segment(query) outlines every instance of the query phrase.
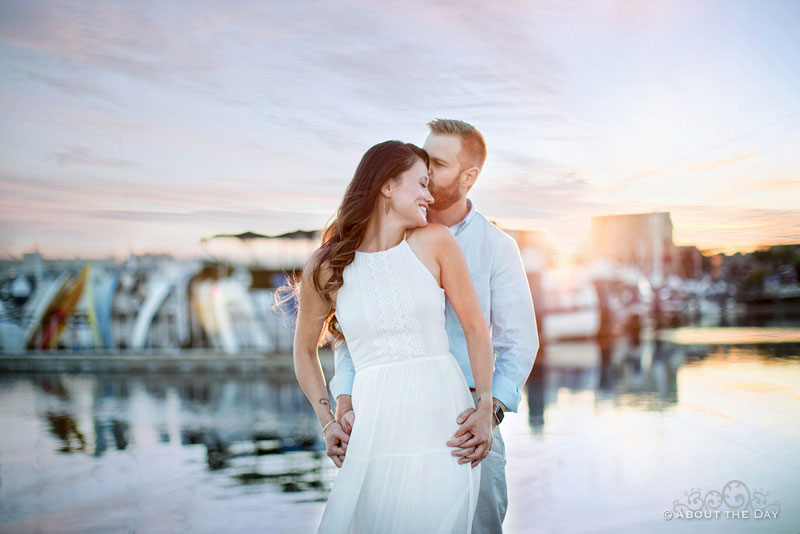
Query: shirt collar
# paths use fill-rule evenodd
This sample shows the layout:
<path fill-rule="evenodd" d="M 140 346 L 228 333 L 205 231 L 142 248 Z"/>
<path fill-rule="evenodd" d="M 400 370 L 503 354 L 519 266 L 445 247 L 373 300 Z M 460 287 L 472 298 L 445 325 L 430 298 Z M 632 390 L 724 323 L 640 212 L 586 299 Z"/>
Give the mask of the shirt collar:
<path fill-rule="evenodd" d="M 455 236 L 465 227 L 466 227 L 473 217 L 475 212 L 472 201 L 469 199 L 467 199 L 468 208 L 468 212 L 464 218 L 459 222 L 449 227 Z"/>

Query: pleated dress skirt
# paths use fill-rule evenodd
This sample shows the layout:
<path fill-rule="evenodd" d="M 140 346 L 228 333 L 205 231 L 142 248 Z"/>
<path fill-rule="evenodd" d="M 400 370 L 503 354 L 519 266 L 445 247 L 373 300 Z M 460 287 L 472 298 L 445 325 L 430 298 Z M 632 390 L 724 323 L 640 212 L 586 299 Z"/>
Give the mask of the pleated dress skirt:
<path fill-rule="evenodd" d="M 446 443 L 458 429 L 457 416 L 474 403 L 462 373 L 452 354 L 439 355 L 371 366 L 356 373 L 352 396 L 355 420 L 344 462 L 329 496 L 319 529 L 319 533 L 470 533 L 479 490 L 481 465 L 460 464 Z"/>

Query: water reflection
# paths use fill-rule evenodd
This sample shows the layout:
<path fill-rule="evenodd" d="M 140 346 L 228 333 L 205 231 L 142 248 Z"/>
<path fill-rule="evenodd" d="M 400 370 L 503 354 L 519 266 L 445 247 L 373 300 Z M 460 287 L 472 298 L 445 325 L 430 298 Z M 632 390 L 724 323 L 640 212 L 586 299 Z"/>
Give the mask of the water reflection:
<path fill-rule="evenodd" d="M 682 347 L 656 339 L 643 343 L 631 343 L 623 339 L 600 342 L 577 342 L 543 345 L 537 358 L 537 363 L 526 384 L 530 428 L 535 432 L 541 432 L 545 424 L 545 412 L 548 404 L 556 402 L 558 390 L 565 389 L 571 392 L 594 391 L 598 401 L 613 399 L 617 405 L 633 407 L 643 410 L 660 410 L 678 402 L 677 372 L 687 352 Z"/>
<path fill-rule="evenodd" d="M 292 375 L 76 374 L 33 374 L 0 376 L 0 401 L 6 438 L 0 444 L 3 477 L 0 492 L 1 525 L 12 530 L 35 529 L 42 510 L 60 505 L 98 511 L 102 508 L 96 492 L 118 490 L 146 500 L 169 470 L 178 469 L 176 495 L 158 503 L 163 509 L 181 508 L 180 492 L 193 495 L 205 510 L 220 510 L 215 501 L 235 495 L 240 502 L 258 496 L 267 508 L 289 498 L 294 508 L 283 509 L 290 524 L 315 524 L 337 471 L 324 452 L 315 415 Z M 675 452 L 659 441 L 654 445 L 627 427 L 631 414 L 689 413 L 693 418 L 722 413 L 721 424 L 747 419 L 748 412 L 734 412 L 735 396 L 777 391 L 800 397 L 794 388 L 762 378 L 748 386 L 738 378 L 722 384 L 712 380 L 738 362 L 791 366 L 795 375 L 800 367 L 800 346 L 791 343 L 732 347 L 709 344 L 678 344 L 660 339 L 642 340 L 623 337 L 600 342 L 572 342 L 544 345 L 523 393 L 523 434 L 517 431 L 513 414 L 504 430 L 509 451 L 534 451 L 536 443 L 570 446 L 570 442 L 553 442 L 555 435 L 578 440 L 582 456 L 594 459 L 588 468 L 574 458 L 565 459 L 573 470 L 612 469 L 602 464 L 613 454 L 604 434 L 597 435 L 597 420 L 626 429 L 628 442 L 645 448 L 625 456 L 625 468 L 646 473 L 652 458 Z M 572 436 L 575 412 L 565 415 L 570 396 L 602 408 L 602 413 L 583 412 L 579 420 L 598 442 Z M 546 464 L 513 457 L 518 473 L 544 479 L 542 469 L 554 470 L 562 460 Z M 559 484 L 574 485 L 586 472 L 568 472 L 563 483 L 552 477 L 539 491 L 553 491 Z M 777 443 L 786 439 L 781 428 L 759 428 L 761 439 Z M 79 530 L 97 520 L 91 513 L 72 518 L 68 528 Z M 663 441 L 683 445 L 687 430 L 667 430 Z M 135 477 L 120 478 L 115 474 L 127 465 L 127 458 L 136 458 Z M 73 476 L 69 496 L 60 485 L 65 473 L 82 466 L 85 470 Z M 244 522 L 257 530 L 265 516 L 244 512 Z M 192 520 L 195 530 L 204 531 L 209 511 Z M 653 435 L 653 420 L 635 420 L 646 425 L 641 436 Z M 508 532 L 527 530 L 512 517 Z M 511 482 L 512 499 L 522 500 L 520 487 Z M 685 373 L 705 365 L 713 366 L 712 373 Z M 724 435 L 728 427 L 706 428 L 708 432 Z M 145 486 L 138 477 L 153 479 L 156 486 Z M 525 493 L 539 487 L 526 480 Z M 700 424 L 686 416 L 681 424 Z M 758 443 L 746 443 L 750 449 L 760 449 Z M 624 489 L 615 488 L 621 498 L 626 494 Z M 792 416 L 792 404 L 784 408 Z M 95 471 L 107 474 L 98 479 Z M 748 402 L 760 402 L 750 395 Z"/>
<path fill-rule="evenodd" d="M 61 447 L 57 449 L 60 452 L 69 453 L 75 451 L 86 451 L 86 440 L 84 436 L 80 431 L 74 418 L 68 414 L 48 412 L 45 416 L 48 422 L 51 433 L 60 439 L 62 443 Z"/>
<path fill-rule="evenodd" d="M 291 376 L 280 377 L 153 375 L 129 376 L 117 374 L 105 375 L 33 375 L 3 377 L 0 398 L 5 406 L 13 406 L 20 387 L 31 386 L 36 392 L 36 405 L 42 407 L 37 416 L 46 423 L 47 432 L 53 437 L 52 450 L 60 454 L 80 453 L 99 458 L 111 448 L 120 452 L 132 447 L 148 448 L 156 444 L 176 443 L 185 446 L 204 446 L 208 471 L 224 473 L 237 484 L 249 485 L 267 483 L 278 486 L 283 492 L 324 491 L 327 487 L 322 475 L 324 462 L 328 461 L 318 432 L 316 418 L 304 395 Z M 39 441 L 37 436 L 17 436 L 25 441 Z M 270 456 L 280 458 L 279 462 L 259 460 Z"/>

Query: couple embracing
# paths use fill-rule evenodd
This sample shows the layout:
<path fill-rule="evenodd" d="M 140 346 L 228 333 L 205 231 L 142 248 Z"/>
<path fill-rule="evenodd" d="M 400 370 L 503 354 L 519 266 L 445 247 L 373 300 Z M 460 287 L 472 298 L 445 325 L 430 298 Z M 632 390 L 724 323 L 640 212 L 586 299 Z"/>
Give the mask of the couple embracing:
<path fill-rule="evenodd" d="M 295 373 L 320 421 L 328 455 L 340 469 L 318 528 L 321 533 L 501 532 L 507 505 L 505 449 L 499 426 L 505 411 L 517 411 L 521 389 L 531 370 L 539 344 L 531 295 L 516 242 L 476 211 L 466 195 L 478 177 L 486 157 L 485 141 L 478 130 L 466 122 L 440 119 L 429 123 L 430 132 L 422 148 L 393 140 L 375 145 L 364 154 L 334 218 L 323 233 L 323 243 L 305 265 L 299 285 L 299 309 L 294 345 Z M 333 414 L 316 349 L 324 338 L 333 338 L 336 368 L 330 387 L 337 402 Z"/>

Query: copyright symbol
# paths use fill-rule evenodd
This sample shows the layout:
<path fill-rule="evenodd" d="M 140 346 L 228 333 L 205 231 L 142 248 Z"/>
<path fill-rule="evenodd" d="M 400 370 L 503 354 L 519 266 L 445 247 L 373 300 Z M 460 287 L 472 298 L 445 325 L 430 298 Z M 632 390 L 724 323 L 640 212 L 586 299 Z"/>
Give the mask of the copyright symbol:
<path fill-rule="evenodd" d="M 673 514 L 671 511 L 667 510 L 665 510 L 663 514 L 664 519 L 668 521 L 672 519 L 673 515 Z"/>

